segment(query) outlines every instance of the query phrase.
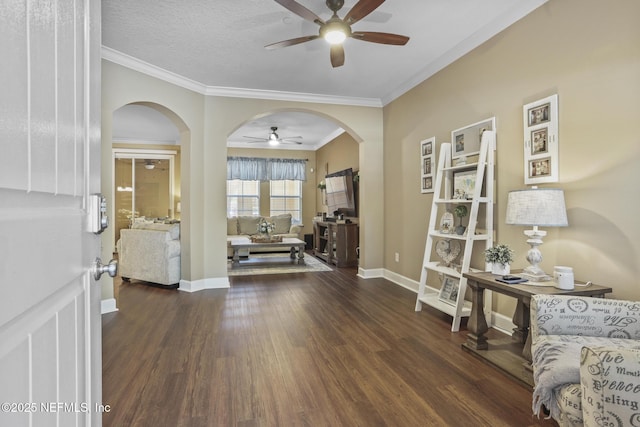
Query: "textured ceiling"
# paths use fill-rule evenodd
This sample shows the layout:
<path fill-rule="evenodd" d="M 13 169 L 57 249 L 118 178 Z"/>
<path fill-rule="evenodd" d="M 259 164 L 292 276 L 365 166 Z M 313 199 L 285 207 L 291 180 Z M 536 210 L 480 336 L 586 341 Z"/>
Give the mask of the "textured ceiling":
<path fill-rule="evenodd" d="M 345 43 L 345 65 L 336 69 L 330 66 L 328 45 L 321 39 L 276 50 L 265 50 L 264 45 L 292 38 L 317 34 L 318 26 L 299 17 L 272 0 L 218 0 L 212 1 L 184 0 L 102 0 L 104 54 L 105 59 L 145 71 L 153 70 L 155 75 L 209 94 L 223 93 L 260 98 L 299 99 L 359 105 L 383 106 L 541 5 L 547 0 L 388 0 L 368 16 L 353 25 L 355 31 L 376 31 L 402 34 L 411 37 L 406 46 L 381 45 L 349 39 Z M 297 0 L 325 20 L 332 15 L 323 0 Z M 357 0 L 346 0 L 339 14 L 342 18 Z M 269 125 L 262 132 L 268 135 Z"/>

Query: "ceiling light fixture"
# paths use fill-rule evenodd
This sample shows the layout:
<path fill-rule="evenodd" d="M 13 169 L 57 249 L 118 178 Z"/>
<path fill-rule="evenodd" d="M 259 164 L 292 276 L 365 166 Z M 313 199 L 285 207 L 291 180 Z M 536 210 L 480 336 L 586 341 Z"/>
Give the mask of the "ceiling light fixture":
<path fill-rule="evenodd" d="M 343 43 L 345 39 L 351 35 L 351 28 L 347 25 L 335 15 L 320 29 L 320 36 L 326 40 L 329 44 L 334 45 Z"/>
<path fill-rule="evenodd" d="M 271 145 L 274 146 L 279 144 L 279 139 L 277 133 L 274 131 L 278 128 L 272 127 L 272 133 L 270 133 L 268 142 L 270 146 Z"/>

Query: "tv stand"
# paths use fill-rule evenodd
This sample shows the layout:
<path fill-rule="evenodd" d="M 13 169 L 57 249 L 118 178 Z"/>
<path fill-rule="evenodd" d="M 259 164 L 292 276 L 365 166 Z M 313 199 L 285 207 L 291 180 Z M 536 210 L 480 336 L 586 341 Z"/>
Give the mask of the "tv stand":
<path fill-rule="evenodd" d="M 356 249 L 359 243 L 359 228 L 358 224 L 352 223 L 340 223 L 325 221 L 321 222 L 314 222 L 314 256 L 338 267 L 358 267 L 358 256 Z"/>

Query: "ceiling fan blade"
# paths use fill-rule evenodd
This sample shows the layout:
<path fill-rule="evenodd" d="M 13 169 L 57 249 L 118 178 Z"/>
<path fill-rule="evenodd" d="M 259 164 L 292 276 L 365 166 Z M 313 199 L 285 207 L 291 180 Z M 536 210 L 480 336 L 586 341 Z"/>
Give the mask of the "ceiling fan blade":
<path fill-rule="evenodd" d="M 394 45 L 404 45 L 408 42 L 410 38 L 406 36 L 396 34 L 376 32 L 363 32 L 360 31 L 352 33 L 352 38 L 359 40 L 376 43 Z"/>
<path fill-rule="evenodd" d="M 302 141 L 291 141 L 287 139 L 281 139 L 280 141 L 281 143 L 290 144 L 294 144 L 301 145 L 302 143 Z"/>
<path fill-rule="evenodd" d="M 354 5 L 344 18 L 345 22 L 350 25 L 362 19 L 368 15 L 381 5 L 386 0 L 361 0 L 356 4 Z"/>
<path fill-rule="evenodd" d="M 250 136 L 243 136 L 243 138 L 252 139 L 261 142 L 265 142 L 269 140 L 265 138 L 254 137 Z"/>
<path fill-rule="evenodd" d="M 342 44 L 331 45 L 330 55 L 331 63 L 334 68 L 342 66 L 344 63 L 345 58 L 344 49 Z"/>
<path fill-rule="evenodd" d="M 275 0 L 276 2 L 290 11 L 303 18 L 319 25 L 323 25 L 324 21 L 313 12 L 302 5 L 293 0 Z"/>
<path fill-rule="evenodd" d="M 299 44 L 317 39 L 320 35 L 313 35 L 309 36 L 305 36 L 297 38 L 282 41 L 267 45 L 265 48 L 270 50 L 280 48 L 291 46 Z"/>

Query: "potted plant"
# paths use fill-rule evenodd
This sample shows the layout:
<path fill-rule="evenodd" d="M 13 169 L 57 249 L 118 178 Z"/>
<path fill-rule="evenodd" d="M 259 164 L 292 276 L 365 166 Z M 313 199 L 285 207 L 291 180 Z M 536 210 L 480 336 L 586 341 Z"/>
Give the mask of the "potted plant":
<path fill-rule="evenodd" d="M 492 264 L 492 274 L 505 275 L 510 273 L 510 264 L 514 259 L 514 251 L 508 245 L 500 244 L 486 250 L 485 251 L 485 261 Z"/>
<path fill-rule="evenodd" d="M 464 205 L 459 205 L 454 209 L 454 213 L 459 219 L 459 225 L 457 226 L 455 230 L 458 235 L 463 235 L 465 231 L 466 227 L 462 225 L 462 218 L 466 216 L 468 214 L 468 210 L 466 206 Z"/>

